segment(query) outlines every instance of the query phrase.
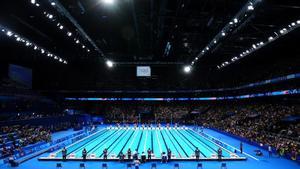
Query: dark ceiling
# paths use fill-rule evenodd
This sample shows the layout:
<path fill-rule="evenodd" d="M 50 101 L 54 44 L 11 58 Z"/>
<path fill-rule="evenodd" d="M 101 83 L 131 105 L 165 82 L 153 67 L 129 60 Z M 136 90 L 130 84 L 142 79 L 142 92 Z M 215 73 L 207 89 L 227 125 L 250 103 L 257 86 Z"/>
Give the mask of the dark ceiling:
<path fill-rule="evenodd" d="M 108 5 L 99 0 L 35 0 L 40 5 L 32 4 L 30 0 L 0 0 L 0 24 L 36 43 L 68 61 L 67 65 L 59 63 L 34 50 L 28 48 L 0 33 L 1 62 L 19 64 L 33 69 L 34 88 L 42 90 L 61 89 L 71 90 L 80 89 L 86 90 L 109 89 L 153 89 L 201 89 L 227 87 L 231 87 L 300 71 L 300 50 L 299 46 L 300 28 L 293 31 L 238 61 L 222 69 L 217 69 L 217 66 L 248 48 L 254 43 L 266 39 L 274 32 L 295 21 L 300 20 L 300 0 L 263 0 L 255 5 L 255 9 L 229 34 L 219 42 L 213 49 L 208 52 L 194 65 L 191 74 L 185 74 L 182 67 L 191 63 L 194 59 L 234 17 L 250 1 L 246 0 L 115 0 L 115 4 Z M 137 78 L 135 71 L 136 65 L 150 65 L 152 69 L 152 78 Z M 112 59 L 117 64 L 110 69 L 105 66 L 105 59 Z M 64 27 L 61 31 L 56 23 L 61 23 Z M 45 14 L 52 14 L 54 18 L 48 19 Z M 169 51 L 165 51 L 168 44 L 171 46 Z M 68 31 L 72 32 L 72 37 L 67 36 Z M 74 40 L 79 40 L 81 44 L 76 44 Z M 57 2 L 53 7 L 50 2 Z"/>

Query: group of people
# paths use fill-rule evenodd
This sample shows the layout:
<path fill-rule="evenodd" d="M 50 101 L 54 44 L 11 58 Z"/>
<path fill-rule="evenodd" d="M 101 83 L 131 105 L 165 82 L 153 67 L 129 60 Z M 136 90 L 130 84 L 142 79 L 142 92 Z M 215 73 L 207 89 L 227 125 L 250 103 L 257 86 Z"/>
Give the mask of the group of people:
<path fill-rule="evenodd" d="M 0 146 L 1 144 L 0 151 L 0 157 L 7 157 L 16 153 L 18 153 L 21 155 L 23 154 L 23 150 L 22 148 L 28 145 L 36 143 L 41 141 L 45 141 L 47 142 L 51 141 L 51 133 L 49 129 L 44 128 L 41 126 L 32 126 L 26 125 L 24 126 L 17 125 L 13 126 L 4 126 L 0 128 L 0 134 L 1 132 L 0 139 Z"/>
<path fill-rule="evenodd" d="M 122 150 L 120 152 L 117 156 L 117 157 L 121 163 L 122 162 L 125 161 L 127 154 L 127 160 L 140 161 L 138 162 L 144 163 L 147 161 L 151 160 L 154 157 L 153 152 L 149 147 L 146 153 L 143 151 L 139 156 L 139 153 L 137 149 L 133 152 L 132 151 L 129 147 L 125 155 Z M 161 155 L 161 163 L 166 163 L 172 159 L 172 151 L 168 147 L 167 152 L 162 152 Z M 194 152 L 195 158 L 196 160 L 200 160 L 201 152 L 200 150 L 197 146 Z M 68 155 L 66 147 L 64 147 L 61 152 L 62 152 L 62 160 L 66 161 Z M 109 153 L 107 148 L 105 148 L 100 156 L 103 156 L 103 159 L 105 160 L 109 159 L 108 158 Z M 87 152 L 86 148 L 83 148 L 82 153 L 82 159 L 85 161 L 87 158 Z M 222 157 L 222 150 L 220 147 L 217 151 L 218 153 L 218 159 L 221 159 Z"/>
<path fill-rule="evenodd" d="M 298 137 L 300 133 L 300 129 L 297 124 L 290 125 L 284 125 L 294 130 L 289 132 L 297 137 L 288 137 L 282 133 L 283 128 L 281 124 L 281 120 L 285 117 L 299 114 L 295 106 L 285 105 L 281 105 L 263 104 L 261 105 L 235 105 L 231 106 L 215 107 L 210 110 L 198 118 L 198 122 L 203 125 L 207 127 L 211 127 L 239 136 L 243 137 L 253 142 L 260 144 L 261 146 L 265 146 L 273 151 L 276 151 L 278 155 L 284 156 L 288 153 L 294 161 L 295 160 L 300 153 L 300 146 Z"/>

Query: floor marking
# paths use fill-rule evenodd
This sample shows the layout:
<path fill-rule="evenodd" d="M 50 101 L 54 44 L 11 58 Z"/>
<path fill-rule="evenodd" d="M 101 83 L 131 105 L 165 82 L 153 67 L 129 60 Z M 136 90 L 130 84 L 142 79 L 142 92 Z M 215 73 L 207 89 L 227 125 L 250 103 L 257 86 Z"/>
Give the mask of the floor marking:
<path fill-rule="evenodd" d="M 219 140 L 221 139 L 216 139 L 216 138 L 206 133 L 206 135 L 207 135 L 213 138 L 213 139 L 218 140 L 224 144 L 240 152 L 240 150 L 235 147 L 232 146 L 228 144 L 223 141 Z M 242 153 L 254 159 L 255 160 L 259 161 L 260 160 L 251 155 L 245 152 Z"/>
<path fill-rule="evenodd" d="M 77 144 L 77 143 L 89 138 L 90 137 L 97 134 L 107 128 L 103 128 L 103 129 L 98 131 L 95 133 L 94 133 L 89 136 L 83 138 L 67 146 L 66 149 L 76 144 Z M 63 150 L 61 149 L 57 150 L 59 151 L 53 152 L 56 154 L 60 152 L 61 151 Z"/>

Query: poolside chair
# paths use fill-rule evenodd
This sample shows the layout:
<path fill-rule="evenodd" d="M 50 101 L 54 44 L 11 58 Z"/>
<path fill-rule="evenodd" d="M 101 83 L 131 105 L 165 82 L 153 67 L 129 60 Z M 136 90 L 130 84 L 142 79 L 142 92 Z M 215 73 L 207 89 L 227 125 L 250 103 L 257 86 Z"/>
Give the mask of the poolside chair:
<path fill-rule="evenodd" d="M 60 163 L 56 163 L 56 169 L 61 169 L 62 168 L 62 164 Z"/>
<path fill-rule="evenodd" d="M 157 169 L 157 167 L 156 163 L 152 163 L 151 165 L 151 169 Z"/>
<path fill-rule="evenodd" d="M 179 164 L 177 163 L 174 164 L 174 169 L 179 169 Z"/>
<path fill-rule="evenodd" d="M 127 164 L 127 169 L 129 168 L 132 169 L 132 164 L 130 163 Z"/>
<path fill-rule="evenodd" d="M 85 169 L 85 164 L 84 163 L 80 163 L 79 168 L 81 169 Z"/>
<path fill-rule="evenodd" d="M 203 167 L 202 163 L 198 163 L 197 165 L 197 169 L 203 169 Z"/>
<path fill-rule="evenodd" d="M 221 169 L 227 169 L 227 167 L 226 163 L 222 163 L 221 165 Z"/>
<path fill-rule="evenodd" d="M 108 167 L 107 163 L 103 163 L 102 165 L 102 169 L 105 169 L 103 168 L 107 169 Z"/>

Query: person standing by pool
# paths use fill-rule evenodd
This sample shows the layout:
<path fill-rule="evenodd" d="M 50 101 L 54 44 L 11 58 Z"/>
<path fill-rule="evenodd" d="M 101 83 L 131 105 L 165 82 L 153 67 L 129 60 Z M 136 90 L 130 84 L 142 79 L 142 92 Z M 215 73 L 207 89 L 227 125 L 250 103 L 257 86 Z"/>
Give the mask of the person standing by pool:
<path fill-rule="evenodd" d="M 85 162 L 87 156 L 87 152 L 85 148 L 84 148 L 82 152 L 82 157 Z"/>
<path fill-rule="evenodd" d="M 67 149 L 64 147 L 62 150 L 62 157 L 65 162 L 67 154 Z"/>
<path fill-rule="evenodd" d="M 107 152 L 108 154 L 106 147 L 103 151 L 103 155 L 105 156 L 103 156 L 106 161 L 107 158 Z"/>
<path fill-rule="evenodd" d="M 131 159 L 131 149 L 129 148 L 127 152 L 128 159 Z"/>
<path fill-rule="evenodd" d="M 242 155 L 243 153 L 243 144 L 244 143 L 240 142 L 240 151 Z"/>
<path fill-rule="evenodd" d="M 221 160 L 222 156 L 222 149 L 220 147 L 217 152 L 218 152 L 218 160 Z"/>
<path fill-rule="evenodd" d="M 172 153 L 169 147 L 167 152 L 168 160 L 168 161 L 171 160 Z"/>
<path fill-rule="evenodd" d="M 168 161 L 167 156 L 165 152 L 163 152 L 162 155 L 161 163 L 166 163 Z"/>
<path fill-rule="evenodd" d="M 137 149 L 136 149 L 133 154 L 133 158 L 134 160 L 138 160 L 138 153 Z"/>
<path fill-rule="evenodd" d="M 123 162 L 125 157 L 125 156 L 122 151 L 119 153 L 119 158 L 120 162 Z"/>
<path fill-rule="evenodd" d="M 269 157 L 272 157 L 272 148 L 269 144 L 268 149 Z"/>
<path fill-rule="evenodd" d="M 147 150 L 148 158 L 148 160 L 151 160 L 151 156 L 152 152 L 150 148 Z"/>
<path fill-rule="evenodd" d="M 196 147 L 195 154 L 196 160 L 199 160 L 200 156 L 200 149 L 199 151 L 198 147 Z"/>
<path fill-rule="evenodd" d="M 141 162 L 144 163 L 146 162 L 146 154 L 143 152 L 142 151 L 141 158 Z"/>

